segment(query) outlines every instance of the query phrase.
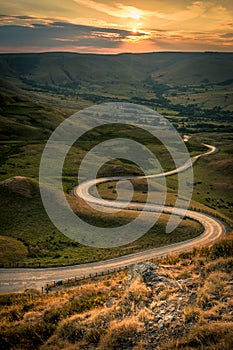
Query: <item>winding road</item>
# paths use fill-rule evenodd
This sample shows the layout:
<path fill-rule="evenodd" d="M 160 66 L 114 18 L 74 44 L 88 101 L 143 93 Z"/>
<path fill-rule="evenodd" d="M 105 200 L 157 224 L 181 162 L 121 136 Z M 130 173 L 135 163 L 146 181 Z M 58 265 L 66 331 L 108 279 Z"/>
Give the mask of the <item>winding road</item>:
<path fill-rule="evenodd" d="M 190 167 L 200 158 L 204 156 L 213 154 L 217 152 L 217 148 L 211 145 L 202 143 L 209 149 L 206 153 L 197 155 L 189 159 L 189 160 L 179 167 L 170 171 L 163 173 L 156 174 L 144 176 L 124 176 L 108 177 L 104 177 L 87 181 L 82 183 L 78 186 L 74 188 L 74 194 L 77 198 L 81 198 L 87 202 L 106 207 L 111 207 L 119 209 L 125 209 L 126 205 L 125 201 L 114 201 L 95 197 L 90 193 L 90 189 L 94 186 L 98 184 L 106 182 L 128 180 L 137 179 L 158 178 L 173 175 L 180 172 L 184 171 Z M 127 209 L 132 210 L 140 210 L 144 207 L 144 203 L 135 203 L 131 202 L 130 205 L 127 205 Z M 159 211 L 160 207 L 153 203 L 150 207 L 147 203 L 147 210 L 152 211 Z"/>
<path fill-rule="evenodd" d="M 50 281 L 53 281 L 97 273 L 109 270 L 115 268 L 125 267 L 136 263 L 159 257 L 166 256 L 172 253 L 178 253 L 190 250 L 195 247 L 205 245 L 209 245 L 213 243 L 219 238 L 225 234 L 225 227 L 222 222 L 217 219 L 206 214 L 180 208 L 175 208 L 166 206 L 162 209 L 164 213 L 172 213 L 176 215 L 181 215 L 185 214 L 185 216 L 200 222 L 204 227 L 204 232 L 196 238 L 181 242 L 120 257 L 103 261 L 72 266 L 53 268 L 40 268 L 36 269 L 30 268 L 12 268 L 8 269 L 4 268 L 0 269 L 0 292 L 10 292 L 23 290 L 27 288 L 40 288 Z M 115 201 L 107 201 L 103 199 L 93 197 L 90 192 L 91 187 L 98 183 L 109 181 L 114 181 L 135 178 L 146 178 L 144 175 L 139 177 L 107 177 L 93 180 L 83 183 L 74 189 L 74 195 L 83 199 L 88 202 L 116 208 L 125 208 L 125 202 Z M 216 152 L 216 147 L 207 144 L 203 144 L 209 149 L 206 153 L 195 156 L 179 168 L 173 170 L 162 174 L 150 175 L 148 177 L 158 177 L 171 175 L 186 170 L 196 161 L 201 157 L 212 154 Z M 143 207 L 143 203 L 135 203 L 131 202 L 126 209 L 135 210 L 139 210 Z M 161 210 L 160 206 L 155 204 L 151 204 L 148 208 L 148 212 L 155 212 Z"/>

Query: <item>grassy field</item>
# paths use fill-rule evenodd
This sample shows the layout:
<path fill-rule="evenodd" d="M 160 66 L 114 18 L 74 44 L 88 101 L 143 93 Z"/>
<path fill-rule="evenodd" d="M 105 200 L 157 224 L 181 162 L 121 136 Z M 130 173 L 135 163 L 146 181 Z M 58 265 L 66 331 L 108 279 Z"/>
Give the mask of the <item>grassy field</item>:
<path fill-rule="evenodd" d="M 164 229 L 167 217 L 163 216 L 154 228 L 139 240 L 121 248 L 111 249 L 96 249 L 84 246 L 70 240 L 59 232 L 49 220 L 43 208 L 38 189 L 38 172 L 40 159 L 44 146 L 44 141 L 37 140 L 32 143 L 11 141 L 2 143 L 1 148 L 3 156 L 0 171 L 0 177 L 2 181 L 14 176 L 25 176 L 29 178 L 28 182 L 31 187 L 32 194 L 30 198 L 23 197 L 8 190 L 0 185 L 1 195 L 1 208 L 0 217 L 2 225 L 1 235 L 4 239 L 0 242 L 2 251 L 7 245 L 7 253 L 1 255 L 1 263 L 6 264 L 13 263 L 39 265 L 52 265 L 80 263 L 105 259 L 133 252 L 190 238 L 201 232 L 201 226 L 188 220 L 184 220 L 178 229 L 171 235 L 164 235 Z M 232 171 L 231 149 L 229 145 L 231 141 L 231 134 L 217 134 L 194 134 L 187 145 L 191 155 L 205 152 L 206 148 L 200 145 L 201 141 L 216 145 L 219 149 L 219 153 L 199 160 L 194 166 L 194 189 L 191 207 L 217 214 L 229 220 L 233 218 L 232 213 L 232 201 L 229 189 L 232 185 L 231 175 Z M 77 183 L 76 177 L 78 166 L 86 152 L 101 140 L 106 130 L 96 130 L 94 140 L 91 133 L 82 138 L 78 145 L 72 147 L 66 158 L 63 174 L 63 186 L 68 199 L 76 212 L 85 220 L 96 225 L 107 227 L 118 226 L 125 223 L 137 214 L 121 212 L 119 216 L 109 215 L 101 215 L 93 211 L 82 203 L 78 203 L 72 196 L 72 190 Z M 158 141 L 151 139 L 140 129 L 135 129 L 134 138 L 148 147 L 156 154 L 164 169 L 168 170 L 174 168 L 174 164 L 166 153 L 164 148 Z M 116 160 L 104 165 L 100 170 L 99 176 L 141 174 L 140 169 L 133 164 L 122 160 Z M 177 176 L 167 177 L 167 196 L 166 203 L 170 205 L 176 201 Z M 134 181 L 134 201 L 145 201 L 147 194 L 147 183 Z M 115 184 L 103 184 L 98 187 L 99 193 L 105 198 L 113 199 L 116 197 Z M 127 129 L 121 130 L 120 125 L 118 129 L 107 127 L 107 135 L 113 137 L 119 136 L 120 130 L 124 138 L 127 134 Z M 19 251 L 22 247 L 22 253 L 14 255 L 14 259 L 10 259 L 10 252 L 14 251 L 14 243 Z M 158 194 L 160 190 L 155 184 L 154 192 Z M 6 241 L 9 236 L 16 241 Z"/>
<path fill-rule="evenodd" d="M 100 249 L 84 246 L 76 242 L 72 241 L 58 231 L 50 221 L 44 209 L 41 201 L 37 181 L 24 178 L 15 180 L 15 184 L 10 186 L 0 185 L 1 199 L 0 205 L 1 209 L 1 215 L 0 213 L 2 234 L 0 242 L 1 263 L 8 265 L 22 264 L 38 266 L 40 265 L 57 265 L 81 263 L 110 258 L 138 251 L 187 239 L 198 235 L 202 230 L 201 224 L 188 220 L 183 220 L 174 233 L 165 235 L 164 228 L 168 219 L 168 215 L 162 215 L 156 225 L 145 235 L 136 241 L 124 246 L 111 249 Z M 86 205 L 74 199 L 70 195 L 70 201 L 74 210 L 83 219 L 95 225 L 106 227 L 118 226 L 126 223 L 136 217 L 137 213 L 123 211 L 119 214 L 100 214 Z M 24 187 L 25 193 L 18 193 L 18 189 Z M 16 247 L 18 251 L 14 254 Z"/>
<path fill-rule="evenodd" d="M 232 180 L 233 162 L 231 158 L 232 152 L 231 141 L 232 143 L 232 135 L 227 133 L 221 134 L 216 134 L 206 133 L 193 135 L 188 143 L 188 147 L 192 156 L 200 153 L 204 153 L 206 149 L 201 143 L 207 143 L 214 145 L 218 148 L 218 153 L 200 159 L 195 163 L 193 168 L 194 174 L 194 185 L 192 201 L 190 205 L 192 207 L 217 213 L 232 220 L 233 218 L 233 205 L 231 193 L 232 187 L 233 185 Z M 141 181 L 133 181 L 134 185 L 134 200 L 141 202 L 145 202 L 147 197 L 147 188 L 145 180 Z M 166 204 L 173 204 L 176 198 L 177 176 L 174 175 L 167 178 L 167 195 Z M 117 195 L 115 188 L 116 183 L 113 182 L 112 184 L 104 183 L 98 186 L 99 193 L 105 198 L 111 199 L 115 199 Z"/>
<path fill-rule="evenodd" d="M 3 107 L 1 111 L 1 121 L 2 129 L 6 135 L 21 138 L 29 136 L 29 131 L 38 139 L 38 129 L 41 129 L 40 121 L 40 112 L 43 112 L 45 118 L 43 122 L 44 128 L 56 122 L 60 117 L 67 116 L 76 111 L 93 104 L 112 101 L 126 101 L 145 105 L 157 110 L 169 116 L 180 132 L 225 131 L 232 127 L 231 123 L 232 101 L 232 83 L 231 75 L 233 71 L 232 60 L 232 53 L 227 54 L 219 53 L 159 53 L 137 54 L 107 55 L 85 55 L 66 53 L 46 53 L 42 54 L 32 54 L 0 55 L 0 62 L 3 68 L 0 83 L 1 88 L 0 99 Z M 153 119 L 146 122 L 153 125 Z M 171 118 L 178 115 L 179 119 Z M 40 130 L 42 136 L 44 131 Z M 27 63 L 22 65 L 22 61 Z M 34 123 L 34 128 L 30 128 Z M 47 130 L 44 130 L 46 136 Z"/>
<path fill-rule="evenodd" d="M 168 94 L 167 93 L 167 98 L 174 104 L 178 104 L 187 105 L 193 103 L 203 108 L 214 108 L 215 106 L 219 106 L 225 110 L 233 111 L 233 99 L 232 86 L 208 86 L 202 85 L 204 86 L 190 86 L 184 91 L 170 90 Z"/>
<path fill-rule="evenodd" d="M 213 144 L 219 149 L 218 153 L 212 156 L 208 156 L 200 159 L 194 167 L 194 175 L 195 179 L 194 188 L 193 199 L 216 211 L 221 213 L 230 218 L 233 219 L 233 205 L 231 192 L 233 184 L 232 179 L 233 164 L 232 155 L 232 134 L 202 134 L 193 136 L 194 140 Z"/>
<path fill-rule="evenodd" d="M 138 241 L 128 246 L 110 251 L 85 247 L 71 241 L 60 233 L 49 220 L 43 208 L 38 191 L 38 176 L 40 160 L 46 141 L 51 133 L 66 117 L 83 108 L 98 103 L 112 101 L 127 101 L 147 106 L 163 114 L 184 134 L 191 132 L 192 136 L 187 146 L 191 156 L 204 152 L 206 148 L 200 144 L 205 141 L 218 147 L 219 153 L 199 160 L 194 166 L 194 189 L 191 207 L 207 211 L 229 220 L 233 219 L 233 207 L 231 195 L 232 185 L 231 115 L 232 105 L 232 82 L 228 75 L 232 68 L 231 54 L 168 54 L 124 55 L 109 56 L 58 54 L 24 55 L 23 58 L 27 64 L 21 65 L 21 55 L 1 55 L 0 60 L 5 69 L 3 76 L 0 80 L 1 124 L 0 129 L 2 137 L 0 144 L 0 182 L 15 176 L 24 176 L 32 188 L 32 196 L 28 198 L 0 187 L 1 195 L 1 241 L 0 260 L 4 263 L 10 263 L 10 252 L 15 251 L 13 263 L 69 264 L 90 261 L 107 258 L 195 236 L 201 230 L 200 226 L 185 219 L 173 237 L 164 236 L 164 229 L 167 218 L 163 216 L 156 227 Z M 78 144 L 74 144 L 66 158 L 63 171 L 63 187 L 68 199 L 73 207 L 85 220 L 104 227 L 120 225 L 136 214 L 121 212 L 119 217 L 110 216 L 101 216 L 72 198 L 72 190 L 77 184 L 77 170 L 84 156 L 92 147 L 109 138 L 122 137 L 129 137 L 143 144 L 155 153 L 164 171 L 174 169 L 174 163 L 164 146 L 141 129 L 145 124 L 156 129 L 156 120 L 150 116 L 142 120 L 138 117 L 132 121 L 139 126 L 133 128 L 120 125 L 109 125 L 103 128 L 98 128 L 83 136 Z M 105 164 L 100 169 L 98 176 L 125 175 L 137 175 L 142 174 L 141 170 L 134 164 L 118 158 Z M 167 194 L 166 203 L 171 205 L 176 201 L 177 176 L 167 177 Z M 134 200 L 144 202 L 147 195 L 147 183 L 134 181 Z M 117 195 L 114 183 L 100 185 L 98 191 L 105 198 L 114 199 Z M 154 184 L 154 193 L 159 194 L 158 184 Z M 93 61 L 98 66 L 98 70 L 93 71 Z M 69 76 L 73 76 L 76 81 L 70 81 Z M 198 65 L 199 74 L 194 73 Z M 155 170 L 151 166 L 150 173 Z M 219 66 L 220 61 L 225 63 Z"/>

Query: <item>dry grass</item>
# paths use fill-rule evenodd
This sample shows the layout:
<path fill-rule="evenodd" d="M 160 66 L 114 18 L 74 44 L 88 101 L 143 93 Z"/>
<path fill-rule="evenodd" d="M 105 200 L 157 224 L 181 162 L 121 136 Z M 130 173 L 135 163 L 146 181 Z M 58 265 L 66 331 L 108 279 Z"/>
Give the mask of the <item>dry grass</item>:
<path fill-rule="evenodd" d="M 139 277 L 138 277 L 130 283 L 129 287 L 126 291 L 123 297 L 124 298 L 128 300 L 131 300 L 138 303 L 143 302 L 145 302 L 151 294 L 151 288 L 150 288 L 144 283 L 143 283 L 141 278 Z"/>
<path fill-rule="evenodd" d="M 16 262 L 27 257 L 28 252 L 26 247 L 25 247 L 23 243 L 18 240 L 11 237 L 4 236 L 0 236 L 0 262 L 5 262 L 9 263 Z"/>
<path fill-rule="evenodd" d="M 221 350 L 229 350 L 233 348 L 233 336 L 232 338 L 233 330 L 233 322 L 226 323 L 220 322 L 216 322 L 211 324 L 199 325 L 193 328 L 192 332 L 191 332 L 186 336 L 181 339 L 176 341 L 172 341 L 164 347 L 161 348 L 164 350 L 173 350 L 177 349 L 188 350 Z"/>
<path fill-rule="evenodd" d="M 184 312 L 183 313 L 185 322 L 187 323 L 197 321 L 200 319 L 201 311 L 196 305 L 188 305 L 188 306 L 184 308 Z"/>
<path fill-rule="evenodd" d="M 107 331 L 105 335 L 101 338 L 100 343 L 97 350 L 109 350 L 107 349 L 117 350 L 125 348 L 131 348 L 136 342 L 135 335 L 141 332 L 143 328 L 143 324 L 136 319 L 138 318 L 133 317 L 127 318 L 119 322 L 115 321 L 111 322 Z"/>
<path fill-rule="evenodd" d="M 105 276 L 71 289 L 62 290 L 45 295 L 41 295 L 35 291 L 29 291 L 20 294 L 0 295 L 1 310 L 0 339 L 2 349 L 7 350 L 15 349 L 24 350 L 30 349 L 41 350 L 109 350 L 118 349 L 145 350 L 165 349 L 167 350 L 182 349 L 232 350 L 233 312 L 233 290 L 232 253 L 228 248 L 231 244 L 231 237 L 220 242 L 207 250 L 200 249 L 186 255 L 173 257 L 173 265 L 167 266 L 170 260 L 163 260 L 164 265 L 152 270 L 158 280 L 148 285 L 137 270 L 130 270 L 130 273 L 122 272 L 111 275 L 111 279 Z M 224 251 L 224 256 L 218 257 L 220 251 Z"/>
<path fill-rule="evenodd" d="M 197 304 L 203 308 L 204 309 L 214 306 L 214 305 L 228 296 L 228 293 L 226 289 L 227 283 L 230 279 L 230 275 L 229 275 L 225 273 L 216 271 L 217 272 L 211 272 L 207 278 L 206 279 L 203 285 L 199 288 L 197 298 Z"/>
<path fill-rule="evenodd" d="M 132 350 L 146 350 L 148 347 L 148 342 L 145 340 L 140 340 L 138 344 L 135 346 L 134 346 Z"/>
<path fill-rule="evenodd" d="M 144 322 L 152 321 L 154 317 L 152 310 L 148 309 L 150 308 L 145 307 L 139 311 L 137 317 L 138 315 L 138 320 Z"/>

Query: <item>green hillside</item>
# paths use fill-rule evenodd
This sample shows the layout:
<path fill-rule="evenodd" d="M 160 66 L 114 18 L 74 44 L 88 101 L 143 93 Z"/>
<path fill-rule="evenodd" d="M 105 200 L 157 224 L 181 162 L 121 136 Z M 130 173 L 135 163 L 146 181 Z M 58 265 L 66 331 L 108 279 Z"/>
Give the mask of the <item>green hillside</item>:
<path fill-rule="evenodd" d="M 20 132 L 16 133 L 17 137 L 26 136 L 31 132 L 34 138 L 38 138 L 38 130 L 43 126 L 45 133 L 59 123 L 63 117 L 92 104 L 113 101 L 119 102 L 124 101 L 145 105 L 169 117 L 180 133 L 231 131 L 232 127 L 231 123 L 233 107 L 233 53 L 183 53 L 175 52 L 135 54 L 103 55 L 67 53 L 54 52 L 56 53 L 11 54 L 0 54 L 1 93 L 0 98 L 2 103 L 1 114 L 9 120 L 1 119 L 2 129 L 2 134 L 14 134 L 16 124 L 19 120 L 21 125 Z M 147 120 L 147 124 L 153 125 L 154 120 Z M 28 116 L 26 111 L 28 107 L 30 111 Z M 16 115 L 16 120 L 12 119 L 12 115 Z"/>
<path fill-rule="evenodd" d="M 41 102 L 30 96 L 28 92 L 24 91 L 11 82 L 0 78 L 0 102 L 1 106 L 0 111 L 0 127 L 1 139 L 4 140 L 47 139 L 56 126 L 60 124 L 64 119 L 65 113 L 60 110 L 59 109 Z"/>
<path fill-rule="evenodd" d="M 210 83 L 219 83 L 233 77 L 233 66 L 232 64 L 233 54 L 229 53 L 157 53 L 135 54 L 103 55 L 88 54 L 62 53 L 57 53 L 23 54 L 5 54 L 0 56 L 0 71 L 1 75 L 9 78 L 17 78 L 22 82 L 26 84 L 50 84 L 55 85 L 64 84 L 77 86 L 85 82 L 110 82 L 114 80 L 116 82 L 130 82 L 139 81 L 151 77 L 164 83 L 180 84 L 183 85 L 190 83 L 200 83 L 207 78 Z"/>
<path fill-rule="evenodd" d="M 232 86 L 233 82 L 233 54 L 213 53 L 159 53 L 108 55 L 92 55 L 69 53 L 43 53 L 39 54 L 0 54 L 0 131 L 1 135 L 0 150 L 0 179 L 1 183 L 0 190 L 1 199 L 0 204 L 1 227 L 0 238 L 0 260 L 8 265 L 11 252 L 15 251 L 14 262 L 46 265 L 80 263 L 93 260 L 100 260 L 159 245 L 194 236 L 201 230 L 188 220 L 184 220 L 181 227 L 174 233 L 173 237 L 164 235 L 165 217 L 144 237 L 128 246 L 113 250 L 96 250 L 76 244 L 59 233 L 49 220 L 42 205 L 37 184 L 40 159 L 47 139 L 54 129 L 67 117 L 78 110 L 97 103 L 112 101 L 125 101 L 147 106 L 167 116 L 180 133 L 193 135 L 187 145 L 192 155 L 204 152 L 205 148 L 199 144 L 206 142 L 217 146 L 220 152 L 200 160 L 194 166 L 195 179 L 192 206 L 232 219 L 232 200 L 229 193 L 232 188 L 232 151 L 230 145 L 231 141 L 233 98 Z M 119 129 L 112 125 L 85 135 L 69 152 L 64 163 L 63 186 L 69 200 L 75 211 L 82 215 L 84 219 L 97 225 L 109 226 L 123 224 L 132 217 L 123 213 L 118 217 L 97 215 L 82 203 L 78 203 L 71 195 L 73 187 L 77 184 L 77 168 L 88 150 L 98 143 L 109 138 L 130 136 L 128 128 Z M 156 153 L 164 169 L 171 169 L 175 166 L 161 145 L 136 128 L 132 136 Z M 133 166 L 121 159 L 107 164 L 100 169 L 100 175 L 121 174 L 138 171 Z M 24 177 L 25 183 L 30 185 L 32 189 L 31 196 L 27 197 L 5 188 L 5 181 L 16 176 Z M 169 189 L 168 203 L 172 203 L 175 198 L 174 192 L 177 186 L 176 176 L 168 178 L 167 182 Z M 135 200 L 145 201 L 146 191 L 142 184 L 135 184 Z M 156 123 L 152 115 L 141 121 L 139 116 L 132 122 L 153 127 Z M 115 188 L 101 187 L 99 189 L 103 196 L 110 198 L 115 196 Z M 80 123 L 80 130 L 84 126 Z M 18 178 L 17 183 L 22 184 Z"/>
<path fill-rule="evenodd" d="M 71 240 L 58 231 L 52 223 L 46 213 L 39 192 L 39 185 L 37 181 L 26 177 L 16 176 L 0 182 L 0 220 L 1 224 L 0 237 L 0 266 L 40 266 L 51 266 L 82 263 L 101 260 L 115 257 L 150 248 L 168 244 L 188 239 L 196 236 L 202 232 L 202 226 L 198 223 L 187 219 L 183 220 L 172 234 L 165 234 L 165 226 L 168 219 L 168 215 L 162 215 L 156 224 L 144 236 L 133 242 L 127 245 L 110 249 L 92 248 Z M 71 195 L 67 195 L 67 198 L 70 202 L 75 212 L 83 219 L 98 226 L 107 227 L 118 226 L 127 223 L 136 217 L 137 213 L 122 212 L 119 214 L 114 214 L 106 215 L 95 211 L 89 208 L 87 204 L 81 202 L 75 199 Z M 57 209 L 62 213 L 63 207 L 57 202 Z"/>

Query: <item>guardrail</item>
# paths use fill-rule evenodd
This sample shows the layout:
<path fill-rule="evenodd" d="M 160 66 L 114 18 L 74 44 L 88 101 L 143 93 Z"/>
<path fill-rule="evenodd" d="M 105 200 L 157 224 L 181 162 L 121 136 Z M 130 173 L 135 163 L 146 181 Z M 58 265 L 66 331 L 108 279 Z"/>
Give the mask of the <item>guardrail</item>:
<path fill-rule="evenodd" d="M 89 274 L 85 275 L 77 276 L 65 279 L 61 279 L 56 281 L 52 281 L 48 282 L 41 288 L 42 294 L 47 293 L 52 290 L 56 288 L 58 288 L 62 286 L 68 287 L 78 285 L 79 282 L 90 279 L 103 276 L 122 271 L 128 269 L 129 266 L 125 267 L 126 266 L 123 267 L 115 268 L 107 270 Z"/>

